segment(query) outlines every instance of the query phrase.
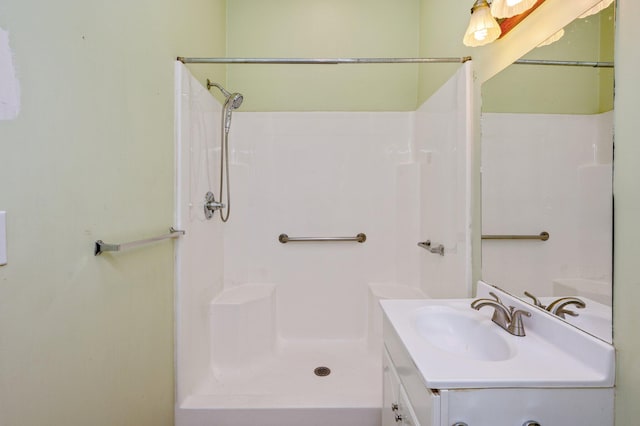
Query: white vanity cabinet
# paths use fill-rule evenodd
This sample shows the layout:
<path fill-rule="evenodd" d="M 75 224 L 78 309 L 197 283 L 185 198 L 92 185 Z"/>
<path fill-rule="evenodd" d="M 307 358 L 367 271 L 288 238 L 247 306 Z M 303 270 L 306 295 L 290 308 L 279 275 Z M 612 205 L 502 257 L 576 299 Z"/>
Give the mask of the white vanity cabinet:
<path fill-rule="evenodd" d="M 395 426 L 399 425 L 414 426 L 420 426 L 421 424 L 414 411 L 413 407 L 397 373 L 397 371 L 385 349 L 383 363 L 383 399 L 382 426 Z M 428 400 L 433 399 L 427 392 L 427 395 L 422 395 Z"/>
<path fill-rule="evenodd" d="M 515 388 L 501 389 L 465 389 L 431 390 L 422 385 L 415 386 L 421 379 L 417 370 L 405 366 L 397 367 L 386 349 L 383 364 L 383 395 L 382 426 L 410 425 L 415 426 L 549 426 L 562 425 L 601 426 L 612 425 L 613 411 L 613 388 L 554 389 Z M 398 371 L 398 367 L 411 392 L 407 391 Z"/>

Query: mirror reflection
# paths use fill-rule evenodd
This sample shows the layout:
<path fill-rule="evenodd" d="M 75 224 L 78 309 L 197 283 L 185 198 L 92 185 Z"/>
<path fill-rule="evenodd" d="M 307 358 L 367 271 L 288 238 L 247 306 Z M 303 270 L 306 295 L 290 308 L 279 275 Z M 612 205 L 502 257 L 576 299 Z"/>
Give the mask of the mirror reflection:
<path fill-rule="evenodd" d="M 578 66 L 532 65 L 513 64 L 482 86 L 482 279 L 526 300 L 607 341 L 611 341 L 612 247 L 613 81 L 613 69 Z M 563 61 L 613 62 L 614 5 L 597 14 L 577 20 L 565 28 L 562 38 L 549 45 L 535 49 L 524 58 Z"/>

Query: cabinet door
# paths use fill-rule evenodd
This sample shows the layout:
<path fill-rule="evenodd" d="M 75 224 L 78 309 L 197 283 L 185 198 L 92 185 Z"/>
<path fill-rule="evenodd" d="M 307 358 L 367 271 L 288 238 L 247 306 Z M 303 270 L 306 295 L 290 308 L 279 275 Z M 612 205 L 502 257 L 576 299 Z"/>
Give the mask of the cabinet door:
<path fill-rule="evenodd" d="M 394 367 L 386 350 L 383 350 L 383 396 L 382 419 L 382 426 L 396 426 L 398 423 L 395 416 L 398 416 L 400 380 Z"/>
<path fill-rule="evenodd" d="M 397 417 L 398 423 L 405 426 L 420 426 L 420 424 L 409 401 L 408 397 L 403 387 L 400 385 L 399 394 L 399 400 L 398 404 L 399 408 L 398 412 L 400 417 Z"/>

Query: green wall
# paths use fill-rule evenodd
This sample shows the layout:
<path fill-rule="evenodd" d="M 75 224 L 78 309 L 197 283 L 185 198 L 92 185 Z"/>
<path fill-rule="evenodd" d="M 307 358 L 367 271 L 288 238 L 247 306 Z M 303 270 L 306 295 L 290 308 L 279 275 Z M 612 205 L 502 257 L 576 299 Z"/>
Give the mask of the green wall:
<path fill-rule="evenodd" d="M 552 66 L 512 65 L 507 68 L 483 84 L 482 93 L 482 107 L 485 112 L 592 114 L 611 110 L 613 106 L 613 70 L 603 68 Z M 563 38 L 550 45 L 534 49 L 522 58 L 529 59 L 540 59 L 580 61 L 613 61 L 613 5 L 598 14 L 584 19 L 578 19 L 565 27 L 565 34 Z"/>
<path fill-rule="evenodd" d="M 22 111 L 16 120 L 0 122 L 0 210 L 8 211 L 8 265 L 0 267 L 0 422 L 2 426 L 60 425 L 151 426 L 173 425 L 173 249 L 170 241 L 123 253 L 93 257 L 93 241 L 123 242 L 164 234 L 173 223 L 174 147 L 173 136 L 174 60 L 177 55 L 224 55 L 225 2 L 202 0 L 113 1 L 85 0 L 5 0 L 0 3 L 0 27 L 8 31 L 22 93 Z"/>
<path fill-rule="evenodd" d="M 234 0 L 228 4 L 227 37 L 227 57 L 414 57 L 418 55 L 419 22 L 418 18 L 419 0 L 390 1 L 386 0 Z M 227 83 L 229 90 L 242 92 L 245 97 L 242 111 L 268 111 L 291 110 L 297 111 L 386 110 L 415 110 L 417 100 L 418 66 L 414 64 L 398 65 L 374 65 L 352 64 L 348 65 L 229 65 Z"/>
<path fill-rule="evenodd" d="M 420 57 L 456 57 L 473 56 L 475 49 L 467 47 L 461 42 L 467 26 L 473 1 L 446 1 L 420 0 Z M 425 64 L 420 66 L 419 75 L 418 98 L 417 107 L 423 103 L 448 80 L 461 66 L 457 64 Z"/>

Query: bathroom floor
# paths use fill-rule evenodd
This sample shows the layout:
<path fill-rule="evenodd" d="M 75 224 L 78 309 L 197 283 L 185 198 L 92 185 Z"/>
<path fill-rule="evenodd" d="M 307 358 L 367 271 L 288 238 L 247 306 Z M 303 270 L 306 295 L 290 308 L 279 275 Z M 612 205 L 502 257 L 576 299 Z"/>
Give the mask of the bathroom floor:
<path fill-rule="evenodd" d="M 368 350 L 366 342 L 362 340 L 342 341 L 329 340 L 317 341 L 284 340 L 279 342 L 278 348 L 273 356 L 260 362 L 235 371 L 218 374 L 211 373 L 194 393 L 185 399 L 181 405 L 182 408 L 237 408 L 250 407 L 254 408 L 353 407 L 379 407 L 382 399 L 381 354 Z M 329 375 L 319 376 L 313 372 L 318 367 L 328 367 L 331 371 Z"/>

